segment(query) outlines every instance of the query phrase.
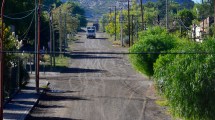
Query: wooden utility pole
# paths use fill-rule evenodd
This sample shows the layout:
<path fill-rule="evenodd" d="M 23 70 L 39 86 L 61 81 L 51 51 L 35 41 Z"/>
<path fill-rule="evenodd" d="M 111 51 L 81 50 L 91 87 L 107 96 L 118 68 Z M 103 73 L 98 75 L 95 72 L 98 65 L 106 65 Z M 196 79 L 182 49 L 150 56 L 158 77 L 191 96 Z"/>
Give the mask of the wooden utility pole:
<path fill-rule="evenodd" d="M 53 23 L 52 25 L 52 31 L 53 43 L 52 42 L 53 46 L 53 65 L 55 68 L 56 63 L 55 60 L 55 42 L 56 44 L 55 37 L 55 31 Z M 53 18 L 53 13 L 52 16 Z"/>
<path fill-rule="evenodd" d="M 115 8 L 115 22 L 114 20 L 115 24 L 115 39 L 114 39 L 116 42 L 116 26 L 117 28 L 116 23 L 116 6 L 114 6 Z"/>
<path fill-rule="evenodd" d="M 49 20 L 50 34 L 50 43 L 49 48 L 50 46 L 49 50 L 50 48 L 50 64 L 52 68 L 53 62 L 53 58 L 52 60 L 53 56 L 52 52 L 53 46 L 52 45 L 53 41 L 52 37 L 53 39 L 52 32 L 52 28 L 53 30 L 52 25 L 52 13 L 50 9 L 49 14 L 49 16 L 50 20 Z"/>
<path fill-rule="evenodd" d="M 169 23 L 168 18 L 168 0 L 166 0 L 166 29 L 170 28 L 169 27 L 169 24 L 168 21 Z"/>
<path fill-rule="evenodd" d="M 59 14 L 59 40 L 60 50 L 60 54 L 62 51 L 62 14 L 61 16 L 62 12 L 60 7 Z"/>
<path fill-rule="evenodd" d="M 3 48 L 4 32 L 4 12 L 5 0 L 2 0 L 1 13 L 1 33 L 0 48 L 0 98 L 1 102 L 0 107 L 0 120 L 3 120 L 3 111 L 4 95 L 4 90 L 3 81 L 4 83 L 3 74 L 4 74 L 3 69 L 3 64 L 4 66 L 3 59 Z"/>
<path fill-rule="evenodd" d="M 67 19 L 66 21 L 67 17 L 66 13 L 65 12 L 64 25 L 64 51 L 66 50 L 66 46 L 67 32 Z"/>
<path fill-rule="evenodd" d="M 38 7 L 38 34 L 37 49 L 37 59 L 36 64 L 37 68 L 36 73 L 36 89 L 37 93 L 41 92 L 39 90 L 39 73 L 40 69 L 39 71 L 40 61 L 40 26 L 41 28 L 40 24 L 41 20 L 40 21 L 41 11 L 41 0 L 39 0 Z"/>
<path fill-rule="evenodd" d="M 143 6 L 143 0 L 139 0 L 141 1 L 141 13 L 142 23 L 142 27 L 141 25 L 143 31 L 144 29 L 144 19 Z"/>
<path fill-rule="evenodd" d="M 35 50 L 34 48 L 35 52 L 34 56 L 35 58 L 33 59 L 35 59 L 34 63 L 35 67 L 35 83 L 37 83 L 37 79 L 38 81 L 37 76 L 38 67 L 37 64 L 38 60 L 37 59 L 37 48 L 38 34 L 38 0 L 35 0 L 35 41 L 34 42 L 35 46 Z M 37 87 L 36 90 L 37 92 Z"/>
<path fill-rule="evenodd" d="M 131 45 L 133 45 L 134 41 L 134 29 L 133 31 L 134 27 L 134 15 L 130 16 L 132 17 L 132 19 L 131 23 L 132 21 L 131 28 L 132 26 L 131 31 Z"/>
<path fill-rule="evenodd" d="M 122 13 L 122 9 L 121 7 L 120 14 L 120 34 L 121 44 L 122 48 L 124 46 L 123 43 L 124 45 L 123 40 L 123 18 Z"/>
<path fill-rule="evenodd" d="M 130 46 L 130 0 L 128 0 L 128 28 L 129 40 L 129 48 Z"/>

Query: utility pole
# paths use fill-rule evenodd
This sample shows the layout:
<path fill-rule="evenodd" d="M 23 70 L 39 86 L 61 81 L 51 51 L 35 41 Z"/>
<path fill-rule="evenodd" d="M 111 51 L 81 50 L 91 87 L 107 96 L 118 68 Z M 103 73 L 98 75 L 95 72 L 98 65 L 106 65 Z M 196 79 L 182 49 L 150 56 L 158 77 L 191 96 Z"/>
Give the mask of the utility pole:
<path fill-rule="evenodd" d="M 128 32 L 129 36 L 129 48 L 130 46 L 130 1 L 128 0 L 128 30 L 129 34 Z"/>
<path fill-rule="evenodd" d="M 141 1 L 141 12 L 142 24 L 142 30 L 144 30 L 144 19 L 143 6 L 143 0 L 139 0 Z"/>
<path fill-rule="evenodd" d="M 65 17 L 64 24 L 65 28 L 64 26 L 64 51 L 66 50 L 66 46 L 67 32 L 67 19 L 66 21 L 67 17 L 66 13 L 65 12 Z"/>
<path fill-rule="evenodd" d="M 0 98 L 1 102 L 0 107 L 0 120 L 3 120 L 3 111 L 4 95 L 4 89 L 3 82 L 4 84 L 3 73 L 4 75 L 3 68 L 3 64 L 4 66 L 3 59 L 3 48 L 4 32 L 4 12 L 5 0 L 2 0 L 1 13 L 1 33 L 0 48 L 0 91 L 1 89 L 0 94 Z"/>
<path fill-rule="evenodd" d="M 38 0 L 35 0 L 35 42 L 34 40 L 35 48 L 35 52 L 34 56 L 35 60 L 34 62 L 35 68 L 35 82 L 36 84 L 38 79 L 37 78 L 37 73 L 38 69 L 37 64 L 38 60 L 37 59 L 37 47 L 38 33 Z M 37 90 L 37 84 L 36 86 L 36 92 Z"/>
<path fill-rule="evenodd" d="M 110 13 L 109 11 L 110 16 L 112 12 L 111 10 L 111 7 L 109 7 Z"/>
<path fill-rule="evenodd" d="M 133 45 L 134 39 L 133 40 L 134 36 L 134 29 L 133 31 L 134 27 L 133 25 L 134 23 L 134 15 L 130 16 L 132 17 L 132 23 L 131 28 L 132 26 L 131 31 L 131 36 L 132 34 L 131 39 L 131 45 Z"/>
<path fill-rule="evenodd" d="M 160 15 L 158 15 L 157 18 L 157 24 L 160 25 Z"/>
<path fill-rule="evenodd" d="M 60 19 L 59 24 L 59 36 L 60 50 L 60 54 L 62 51 L 62 18 L 61 14 L 62 12 L 60 7 L 59 16 L 59 21 Z"/>
<path fill-rule="evenodd" d="M 41 0 L 39 0 L 38 7 L 38 35 L 37 50 L 37 62 L 36 60 L 37 65 L 35 66 L 37 66 L 36 75 L 36 90 L 38 94 L 39 92 L 39 73 L 40 59 L 40 24 L 41 20 L 40 22 L 41 8 Z"/>
<path fill-rule="evenodd" d="M 136 24 L 137 22 L 136 26 L 137 38 L 138 41 L 139 37 L 139 33 L 138 35 L 139 31 L 138 29 L 139 29 L 138 19 L 136 19 Z"/>
<path fill-rule="evenodd" d="M 122 13 L 122 9 L 121 7 L 120 16 L 120 34 L 121 44 L 122 48 L 124 46 L 123 39 L 123 18 Z"/>
<path fill-rule="evenodd" d="M 169 28 L 168 23 L 169 22 L 168 19 L 168 0 L 166 0 L 166 29 L 168 29 Z"/>
<path fill-rule="evenodd" d="M 53 46 L 53 66 L 55 67 L 56 64 L 55 59 L 55 41 L 56 43 L 55 38 L 55 31 L 53 23 L 52 25 L 52 31 L 53 43 L 52 42 Z M 53 13 L 52 16 L 53 18 Z"/>
<path fill-rule="evenodd" d="M 52 14 L 51 9 L 49 13 L 50 20 L 49 24 L 50 22 L 49 28 L 50 26 L 50 62 L 51 68 L 53 64 L 52 59 L 53 55 L 52 54 L 52 46 L 53 48 L 52 44 L 53 42 L 52 35 Z"/>
<path fill-rule="evenodd" d="M 115 8 L 115 42 L 116 40 L 116 26 L 117 28 L 116 23 L 116 6 L 114 6 Z"/>

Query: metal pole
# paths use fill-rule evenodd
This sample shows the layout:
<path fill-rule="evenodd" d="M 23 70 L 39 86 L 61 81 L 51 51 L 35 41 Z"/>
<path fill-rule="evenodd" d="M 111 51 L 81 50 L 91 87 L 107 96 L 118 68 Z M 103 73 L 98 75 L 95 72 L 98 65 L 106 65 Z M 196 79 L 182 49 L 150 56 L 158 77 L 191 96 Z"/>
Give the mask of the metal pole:
<path fill-rule="evenodd" d="M 38 94 L 39 92 L 39 73 L 40 59 L 39 61 L 40 53 L 40 13 L 41 15 L 40 11 L 41 13 L 40 9 L 41 11 L 40 5 L 41 7 L 41 0 L 39 0 L 38 9 L 38 40 L 37 44 L 38 42 L 37 47 L 37 62 L 36 60 L 37 64 L 36 79 L 36 90 Z"/>
<path fill-rule="evenodd" d="M 129 34 L 128 32 L 129 36 L 129 48 L 130 46 L 130 3 L 129 2 L 131 1 L 128 0 L 128 30 Z"/>
<path fill-rule="evenodd" d="M 3 20 L 4 14 L 4 12 L 5 0 L 2 0 L 1 13 L 1 33 L 0 48 L 0 88 L 1 86 L 0 91 L 1 89 L 0 96 L 1 103 L 0 106 L 0 120 L 3 120 L 3 104 L 4 100 L 3 83 L 4 82 L 3 77 L 4 72 L 3 71 L 3 48 L 4 32 L 4 23 L 3 25 L 4 21 L 3 22 L 4 18 Z"/>
<path fill-rule="evenodd" d="M 116 26 L 117 28 L 116 23 L 116 5 L 115 8 L 115 42 L 116 40 Z"/>
<path fill-rule="evenodd" d="M 143 31 L 144 29 L 144 19 L 143 6 L 143 2 L 144 1 L 140 0 L 141 2 L 141 13 L 142 23 L 142 27 L 141 25 Z"/>

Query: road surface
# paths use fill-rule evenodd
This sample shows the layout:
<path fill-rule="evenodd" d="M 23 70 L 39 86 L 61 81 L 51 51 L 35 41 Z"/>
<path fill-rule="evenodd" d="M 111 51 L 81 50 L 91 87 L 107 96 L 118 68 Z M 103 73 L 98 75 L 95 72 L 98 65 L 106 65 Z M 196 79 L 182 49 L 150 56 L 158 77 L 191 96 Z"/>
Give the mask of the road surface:
<path fill-rule="evenodd" d="M 92 55 L 86 54 L 76 55 L 72 55 L 67 55 L 71 58 L 70 65 L 59 74 L 51 74 L 46 76 L 50 84 L 50 90 L 46 94 L 42 96 L 40 101 L 29 116 L 27 120 L 169 120 L 172 118 L 166 114 L 166 109 L 157 105 L 155 102 L 157 98 L 155 95 L 152 82 L 142 75 L 134 71 L 128 61 L 128 55 L 114 55 L 96 54 Z M 85 33 L 78 33 L 79 40 L 74 42 L 73 49 L 74 52 L 96 52 L 100 53 L 105 52 L 125 52 L 126 48 L 115 47 L 104 37 L 104 33 L 97 33 L 97 39 L 86 39 Z"/>

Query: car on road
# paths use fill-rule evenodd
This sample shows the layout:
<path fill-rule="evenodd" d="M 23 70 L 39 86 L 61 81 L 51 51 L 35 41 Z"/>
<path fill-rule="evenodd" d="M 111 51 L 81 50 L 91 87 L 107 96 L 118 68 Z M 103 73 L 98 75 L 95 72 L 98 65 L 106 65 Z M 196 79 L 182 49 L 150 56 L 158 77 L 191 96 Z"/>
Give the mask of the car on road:
<path fill-rule="evenodd" d="M 95 29 L 87 29 L 86 34 L 87 39 L 88 38 L 92 38 L 95 39 L 96 37 L 96 33 Z"/>

